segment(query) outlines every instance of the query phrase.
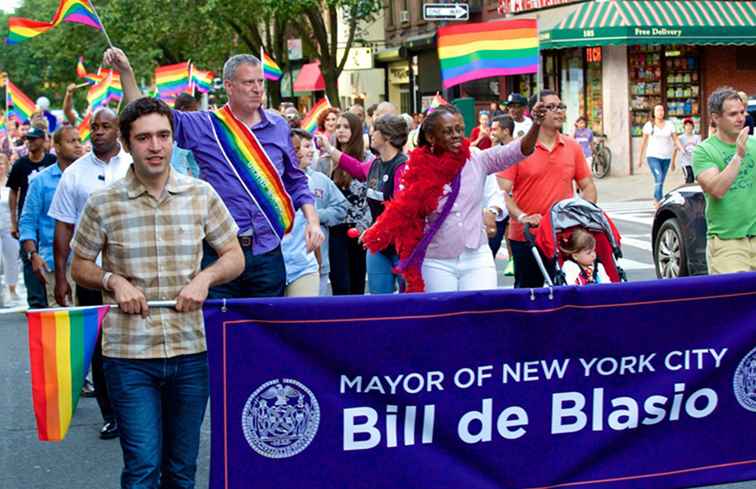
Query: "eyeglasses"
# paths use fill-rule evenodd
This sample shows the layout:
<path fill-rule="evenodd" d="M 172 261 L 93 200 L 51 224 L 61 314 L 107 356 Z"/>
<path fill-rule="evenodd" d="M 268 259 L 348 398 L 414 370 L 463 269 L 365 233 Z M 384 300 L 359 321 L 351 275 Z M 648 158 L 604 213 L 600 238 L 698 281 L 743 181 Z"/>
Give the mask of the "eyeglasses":
<path fill-rule="evenodd" d="M 544 106 L 544 110 L 551 112 L 558 112 L 556 111 L 562 112 L 566 110 L 567 106 L 564 104 L 550 104 Z"/>

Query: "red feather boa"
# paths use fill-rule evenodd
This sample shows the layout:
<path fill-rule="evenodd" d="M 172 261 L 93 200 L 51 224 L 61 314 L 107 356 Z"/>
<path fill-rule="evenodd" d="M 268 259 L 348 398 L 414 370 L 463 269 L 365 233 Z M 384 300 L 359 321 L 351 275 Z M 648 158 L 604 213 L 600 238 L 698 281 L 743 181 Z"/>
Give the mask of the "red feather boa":
<path fill-rule="evenodd" d="M 400 259 L 407 259 L 424 235 L 426 218 L 436 210 L 444 188 L 460 171 L 470 156 L 469 141 L 465 139 L 460 150 L 455 153 L 447 152 L 439 156 L 432 153 L 429 147 L 418 147 L 411 152 L 402 181 L 403 189 L 388 202 L 384 211 L 370 228 L 362 235 L 362 241 L 372 253 L 378 252 L 393 243 L 398 251 Z M 419 263 L 407 268 L 403 273 L 407 285 L 406 292 L 422 292 L 425 288 Z"/>

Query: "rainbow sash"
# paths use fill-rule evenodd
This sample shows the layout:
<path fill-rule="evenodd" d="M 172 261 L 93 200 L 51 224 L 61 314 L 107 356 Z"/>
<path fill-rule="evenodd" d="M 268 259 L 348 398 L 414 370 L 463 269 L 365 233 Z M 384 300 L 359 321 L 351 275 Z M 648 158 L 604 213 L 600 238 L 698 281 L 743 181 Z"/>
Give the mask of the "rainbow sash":
<path fill-rule="evenodd" d="M 234 171 L 243 188 L 262 212 L 271 228 L 280 239 L 292 229 L 295 212 L 293 203 L 273 163 L 252 131 L 232 113 L 227 105 L 220 109 L 210 113 L 216 139 L 229 165 Z"/>

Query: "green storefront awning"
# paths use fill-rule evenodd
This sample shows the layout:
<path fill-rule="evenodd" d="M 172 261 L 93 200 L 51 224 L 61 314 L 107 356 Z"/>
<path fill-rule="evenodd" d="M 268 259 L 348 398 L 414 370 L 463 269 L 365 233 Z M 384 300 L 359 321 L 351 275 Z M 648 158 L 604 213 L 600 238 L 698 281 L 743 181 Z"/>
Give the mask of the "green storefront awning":
<path fill-rule="evenodd" d="M 645 0 L 599 0 L 586 3 L 550 30 L 540 33 L 540 49 L 554 49 L 570 47 L 614 45 L 682 44 L 703 45 L 756 45 L 756 1 L 705 1 L 691 0 L 687 1 Z"/>

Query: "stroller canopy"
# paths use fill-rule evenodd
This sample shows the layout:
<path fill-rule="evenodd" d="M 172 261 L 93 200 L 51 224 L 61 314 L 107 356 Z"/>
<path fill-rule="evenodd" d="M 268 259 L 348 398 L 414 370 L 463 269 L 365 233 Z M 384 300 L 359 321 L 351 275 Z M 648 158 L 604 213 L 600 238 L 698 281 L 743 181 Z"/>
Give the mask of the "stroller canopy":
<path fill-rule="evenodd" d="M 606 237 L 616 259 L 622 256 L 620 246 L 620 236 L 614 224 L 596 204 L 579 197 L 563 200 L 552 206 L 550 213 L 543 218 L 539 226 L 535 231 L 535 243 L 544 255 L 551 258 L 557 256 L 557 234 L 574 227 L 579 226 L 591 231 L 603 233 Z"/>

